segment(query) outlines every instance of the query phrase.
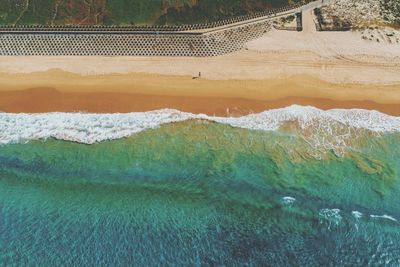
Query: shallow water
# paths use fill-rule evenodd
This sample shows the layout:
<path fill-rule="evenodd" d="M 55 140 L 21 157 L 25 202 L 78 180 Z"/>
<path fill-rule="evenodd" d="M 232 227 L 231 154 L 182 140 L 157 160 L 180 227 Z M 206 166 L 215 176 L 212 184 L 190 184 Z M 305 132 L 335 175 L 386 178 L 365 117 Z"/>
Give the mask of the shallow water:
<path fill-rule="evenodd" d="M 0 262 L 5 265 L 122 266 L 126 265 L 147 266 L 387 266 L 400 266 L 400 224 L 399 178 L 400 134 L 390 133 L 375 135 L 363 130 L 346 140 L 349 146 L 343 147 L 340 154 L 329 148 L 316 151 L 311 142 L 296 130 L 261 131 L 235 128 L 222 124 L 193 120 L 164 125 L 159 128 L 146 130 L 130 137 L 88 145 L 52 139 L 4 145 L 0 147 L 0 252 Z"/>

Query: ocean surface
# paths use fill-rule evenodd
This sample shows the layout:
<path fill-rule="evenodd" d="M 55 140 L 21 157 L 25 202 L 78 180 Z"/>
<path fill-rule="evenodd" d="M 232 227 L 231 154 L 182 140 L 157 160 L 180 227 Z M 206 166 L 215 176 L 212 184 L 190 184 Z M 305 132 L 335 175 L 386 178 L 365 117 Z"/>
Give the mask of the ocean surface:
<path fill-rule="evenodd" d="M 0 113 L 0 265 L 5 266 L 400 266 L 400 117 L 393 117 L 373 111 L 357 110 L 337 110 L 323 111 L 310 107 L 292 106 L 237 118 L 223 118 L 192 114 L 171 110 L 124 114 L 83 114 L 53 113 L 36 115 Z"/>

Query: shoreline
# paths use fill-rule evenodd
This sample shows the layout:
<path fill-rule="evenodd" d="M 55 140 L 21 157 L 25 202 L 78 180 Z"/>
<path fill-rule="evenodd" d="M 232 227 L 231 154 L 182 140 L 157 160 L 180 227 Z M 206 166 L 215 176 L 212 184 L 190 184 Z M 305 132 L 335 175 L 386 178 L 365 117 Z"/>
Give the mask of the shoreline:
<path fill-rule="evenodd" d="M 23 74 L 10 74 L 0 73 L 0 111 L 15 113 L 74 112 L 105 113 L 118 113 L 140 112 L 168 108 L 196 114 L 200 113 L 219 116 L 240 116 L 293 105 L 313 106 L 324 110 L 336 108 L 350 109 L 354 108 L 376 110 L 389 115 L 400 116 L 400 84 L 390 85 L 335 84 L 305 75 L 296 75 L 289 78 L 279 78 L 260 80 L 219 80 L 193 79 L 189 76 L 174 76 L 151 74 L 142 74 L 132 73 L 128 74 L 80 75 L 58 70 Z"/>

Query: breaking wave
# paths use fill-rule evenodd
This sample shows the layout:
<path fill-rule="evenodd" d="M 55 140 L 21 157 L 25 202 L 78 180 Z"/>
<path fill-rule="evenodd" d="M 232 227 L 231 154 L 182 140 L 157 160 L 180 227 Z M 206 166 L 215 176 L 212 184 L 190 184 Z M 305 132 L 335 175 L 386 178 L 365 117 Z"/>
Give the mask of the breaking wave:
<path fill-rule="evenodd" d="M 278 130 L 286 123 L 295 123 L 300 133 L 311 129 L 312 133 L 309 137 L 315 145 L 329 148 L 333 146 L 346 145 L 346 138 L 352 129 L 359 129 L 366 130 L 376 133 L 395 132 L 400 131 L 400 117 L 394 117 L 375 111 L 355 109 L 348 110 L 340 109 L 335 109 L 324 111 L 313 107 L 293 105 L 285 108 L 270 110 L 260 113 L 239 117 L 218 117 L 182 112 L 172 109 L 167 109 L 145 112 L 140 112 L 120 114 L 53 113 L 35 114 L 22 114 L 0 113 L 0 144 L 19 143 L 35 140 L 51 138 L 88 144 L 92 144 L 103 141 L 128 137 L 143 130 L 156 128 L 160 125 L 194 119 L 209 121 L 246 129 L 270 131 Z M 322 134 L 334 136 L 334 140 L 322 141 L 314 137 Z"/>

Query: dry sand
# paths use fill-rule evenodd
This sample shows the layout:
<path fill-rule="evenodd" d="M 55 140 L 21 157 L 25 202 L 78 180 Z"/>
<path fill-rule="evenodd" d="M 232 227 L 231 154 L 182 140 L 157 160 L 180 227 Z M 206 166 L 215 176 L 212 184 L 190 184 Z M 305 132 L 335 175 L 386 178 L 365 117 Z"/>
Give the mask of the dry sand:
<path fill-rule="evenodd" d="M 140 111 L 162 108 L 175 108 L 190 112 L 223 115 L 236 115 L 295 104 L 311 105 L 321 108 L 358 108 L 375 109 L 389 114 L 400 115 L 400 46 L 395 44 L 375 43 L 361 39 L 361 32 L 316 32 L 312 24 L 312 16 L 308 12 L 304 17 L 304 32 L 272 31 L 264 37 L 249 43 L 246 50 L 220 57 L 210 58 L 78 57 L 0 57 L 0 110 L 10 112 L 86 111 L 93 112 L 117 112 Z M 203 73 L 201 79 L 191 79 L 199 72 Z"/>

